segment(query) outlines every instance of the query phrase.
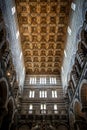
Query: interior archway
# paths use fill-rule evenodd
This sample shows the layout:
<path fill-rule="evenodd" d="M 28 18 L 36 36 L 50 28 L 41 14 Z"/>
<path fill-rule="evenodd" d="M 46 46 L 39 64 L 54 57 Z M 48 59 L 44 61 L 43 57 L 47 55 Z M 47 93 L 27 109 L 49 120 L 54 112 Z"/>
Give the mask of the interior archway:
<path fill-rule="evenodd" d="M 80 97 L 83 109 L 85 110 L 87 106 L 87 83 L 83 83 L 80 91 Z"/>
<path fill-rule="evenodd" d="M 10 97 L 8 101 L 7 107 L 8 111 L 8 116 L 12 121 L 12 119 L 14 115 L 14 102 L 13 97 Z"/>
<path fill-rule="evenodd" d="M 66 125 L 62 124 L 61 123 L 58 127 L 58 130 L 68 130 L 68 127 Z"/>
<path fill-rule="evenodd" d="M 79 100 L 77 99 L 76 98 L 73 104 L 73 109 L 75 116 L 75 117 L 77 120 L 81 118 L 82 117 L 84 117 L 84 113 L 82 113 L 81 109 L 82 111 L 82 106 Z"/>

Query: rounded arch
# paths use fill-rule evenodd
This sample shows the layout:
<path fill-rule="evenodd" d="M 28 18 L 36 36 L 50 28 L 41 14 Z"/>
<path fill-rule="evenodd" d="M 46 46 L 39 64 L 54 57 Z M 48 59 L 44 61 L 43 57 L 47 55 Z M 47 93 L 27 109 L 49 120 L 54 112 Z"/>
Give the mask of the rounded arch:
<path fill-rule="evenodd" d="M 75 99 L 73 103 L 73 112 L 79 114 L 81 110 L 81 106 L 82 108 L 80 101 L 77 99 Z"/>
<path fill-rule="evenodd" d="M 5 77 L 2 77 L 0 80 L 0 106 L 3 106 L 1 107 L 5 106 L 6 108 L 8 96 L 8 83 Z"/>
<path fill-rule="evenodd" d="M 32 128 L 31 130 L 40 130 L 40 126 L 37 125 L 33 127 Z"/>
<path fill-rule="evenodd" d="M 58 128 L 58 130 L 68 130 L 68 128 L 64 125 L 59 125 Z"/>
<path fill-rule="evenodd" d="M 50 130 L 55 130 L 54 126 L 53 126 L 49 123 L 42 124 L 44 123 L 42 123 L 38 124 L 40 123 L 36 124 L 34 127 L 33 126 L 31 130 L 39 130 L 43 129 Z"/>
<path fill-rule="evenodd" d="M 85 83 L 86 84 L 87 84 L 87 80 L 85 79 L 83 79 L 80 84 L 79 91 L 79 98 L 81 103 L 82 103 L 81 100 L 81 90 Z"/>
<path fill-rule="evenodd" d="M 59 130 L 68 130 L 69 128 L 69 126 L 68 125 L 64 123 L 60 123 L 57 128 Z"/>
<path fill-rule="evenodd" d="M 87 80 L 85 79 L 83 80 L 82 81 L 80 85 L 79 94 L 79 95 L 81 103 L 83 108 L 85 108 L 85 107 L 87 103 Z"/>
<path fill-rule="evenodd" d="M 81 94 L 80 95 L 82 104 L 84 105 L 87 104 L 87 83 L 84 83 L 81 88 L 81 93 L 80 91 Z"/>
<path fill-rule="evenodd" d="M 82 113 L 81 109 L 82 111 L 82 106 L 81 102 L 77 99 L 75 99 L 73 103 L 73 109 L 75 116 L 76 119 L 81 117 L 85 117 L 84 113 Z"/>
<path fill-rule="evenodd" d="M 10 97 L 9 97 L 7 105 L 8 113 L 9 120 L 10 118 L 12 120 L 14 116 L 14 111 L 15 109 L 14 100 L 12 96 Z"/>
<path fill-rule="evenodd" d="M 29 130 L 30 129 L 28 125 L 27 124 L 23 124 L 16 129 L 21 130 Z"/>
<path fill-rule="evenodd" d="M 15 130 L 31 130 L 31 126 L 30 125 L 32 124 L 28 123 L 30 124 L 26 123 L 20 122 L 22 123 L 14 124 L 13 123 L 12 129 Z"/>

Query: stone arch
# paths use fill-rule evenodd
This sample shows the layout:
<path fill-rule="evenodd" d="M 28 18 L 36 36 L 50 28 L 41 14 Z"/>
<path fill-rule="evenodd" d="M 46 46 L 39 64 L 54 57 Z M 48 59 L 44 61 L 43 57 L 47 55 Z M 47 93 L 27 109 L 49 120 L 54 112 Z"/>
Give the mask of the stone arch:
<path fill-rule="evenodd" d="M 85 79 L 81 82 L 80 86 L 79 93 L 80 100 L 82 105 L 82 111 L 86 111 L 85 110 L 87 106 L 87 80 Z"/>
<path fill-rule="evenodd" d="M 81 102 L 77 99 L 75 99 L 73 103 L 73 110 L 75 115 L 75 119 L 78 119 L 85 116 L 84 113 L 82 113 L 81 109 L 82 111 L 82 106 Z"/>
<path fill-rule="evenodd" d="M 50 125 L 52 124 L 46 123 L 44 125 L 41 123 L 42 124 L 37 124 L 33 127 L 32 128 L 31 130 L 39 130 L 43 129 L 50 130 L 55 130 L 54 126 Z"/>
<path fill-rule="evenodd" d="M 40 126 L 37 125 L 33 127 L 32 128 L 31 130 L 40 130 Z"/>
<path fill-rule="evenodd" d="M 14 116 L 14 111 L 15 109 L 14 100 L 12 96 L 10 97 L 9 97 L 7 105 L 8 113 L 8 117 L 11 121 L 12 120 Z"/>
<path fill-rule="evenodd" d="M 3 129 L 8 129 L 6 130 L 10 129 L 12 124 L 14 112 L 14 102 L 13 97 L 9 97 L 7 104 L 7 112 L 3 119 L 1 127 L 1 129 L 5 130 Z"/>
<path fill-rule="evenodd" d="M 16 129 L 21 130 L 29 130 L 30 129 L 28 125 L 27 124 L 23 124 Z"/>
<path fill-rule="evenodd" d="M 73 103 L 73 109 L 74 113 L 78 113 L 78 115 L 81 109 L 81 104 L 78 99 L 75 99 Z"/>
<path fill-rule="evenodd" d="M 59 130 L 68 130 L 69 129 L 67 125 L 68 124 L 60 123 L 57 128 Z"/>
<path fill-rule="evenodd" d="M 7 103 L 8 95 L 8 84 L 6 78 L 2 77 L 0 80 L 0 106 L 5 107 L 6 107 Z"/>

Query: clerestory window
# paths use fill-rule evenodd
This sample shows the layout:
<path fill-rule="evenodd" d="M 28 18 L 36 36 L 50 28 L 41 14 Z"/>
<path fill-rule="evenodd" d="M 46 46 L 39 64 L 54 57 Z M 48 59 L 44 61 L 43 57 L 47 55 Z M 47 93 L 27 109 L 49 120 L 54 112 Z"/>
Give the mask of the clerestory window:
<path fill-rule="evenodd" d="M 57 91 L 56 90 L 52 90 L 52 98 L 57 98 Z"/>
<path fill-rule="evenodd" d="M 30 90 L 29 93 L 29 98 L 34 98 L 35 96 L 35 91 L 34 90 Z"/>
<path fill-rule="evenodd" d="M 56 84 L 56 78 L 54 77 L 50 77 L 50 84 Z"/>
<path fill-rule="evenodd" d="M 46 114 L 46 104 L 41 104 L 40 108 L 41 112 L 41 114 Z"/>
<path fill-rule="evenodd" d="M 33 105 L 31 103 L 29 106 L 29 114 L 32 114 L 33 110 Z"/>
<path fill-rule="evenodd" d="M 47 91 L 42 90 L 40 91 L 39 92 L 39 97 L 42 98 L 47 98 Z"/>

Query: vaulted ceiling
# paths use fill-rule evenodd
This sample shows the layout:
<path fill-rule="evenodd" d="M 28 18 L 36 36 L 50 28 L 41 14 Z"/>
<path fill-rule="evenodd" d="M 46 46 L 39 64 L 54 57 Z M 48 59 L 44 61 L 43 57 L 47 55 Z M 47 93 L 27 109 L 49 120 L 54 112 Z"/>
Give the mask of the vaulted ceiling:
<path fill-rule="evenodd" d="M 25 65 L 27 75 L 28 74 L 55 74 L 59 75 L 61 71 L 61 68 L 63 59 L 64 51 L 66 40 L 67 29 L 69 14 L 69 10 L 70 4 L 69 0 L 15 0 L 16 5 L 17 9 L 17 12 L 19 27 L 21 39 L 22 48 L 23 52 Z"/>

